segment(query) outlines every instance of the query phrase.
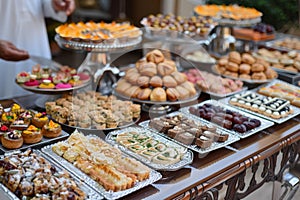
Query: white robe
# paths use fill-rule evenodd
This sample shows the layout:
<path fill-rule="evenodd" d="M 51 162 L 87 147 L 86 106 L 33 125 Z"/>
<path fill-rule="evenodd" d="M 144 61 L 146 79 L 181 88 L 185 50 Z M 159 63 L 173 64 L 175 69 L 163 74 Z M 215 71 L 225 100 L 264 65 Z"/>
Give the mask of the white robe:
<path fill-rule="evenodd" d="M 66 21 L 67 17 L 64 12 L 57 12 L 53 9 L 51 0 L 0 0 L 0 39 L 9 41 L 16 45 L 17 47 L 28 51 L 30 55 L 35 55 L 47 58 L 51 58 L 51 54 L 48 39 L 44 16 L 45 17 L 49 17 L 62 22 Z M 15 78 L 18 73 L 22 71 L 30 72 L 35 63 L 29 60 L 17 62 L 10 62 L 0 59 L 0 99 L 6 99 L 15 97 L 25 95 L 30 93 L 18 86 L 15 82 Z"/>

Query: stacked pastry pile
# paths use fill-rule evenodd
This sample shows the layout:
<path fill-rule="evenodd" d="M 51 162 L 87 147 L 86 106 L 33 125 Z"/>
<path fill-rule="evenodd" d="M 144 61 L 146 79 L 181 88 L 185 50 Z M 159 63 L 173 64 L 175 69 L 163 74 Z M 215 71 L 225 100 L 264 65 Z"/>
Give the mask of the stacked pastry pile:
<path fill-rule="evenodd" d="M 37 143 L 41 141 L 43 137 L 50 138 L 54 138 L 60 136 L 62 130 L 60 125 L 49 120 L 45 113 L 35 113 L 29 110 L 26 110 L 17 104 L 14 104 L 10 107 L 5 112 L 0 104 L 0 114 L 1 118 L 0 123 L 0 133 L 1 143 L 5 148 L 10 149 L 16 149 L 22 147 L 23 143 L 28 144 L 33 144 Z"/>
<path fill-rule="evenodd" d="M 257 52 L 253 53 L 254 57 L 259 58 L 257 59 L 262 59 L 268 62 L 271 67 L 275 67 L 276 68 L 285 70 L 297 73 L 300 72 L 300 53 L 294 50 L 292 51 L 287 52 L 287 53 L 276 50 L 271 50 L 264 48 L 260 48 Z"/>
<path fill-rule="evenodd" d="M 262 59 L 256 58 L 251 55 L 247 53 L 240 53 L 235 51 L 231 51 L 229 55 L 218 60 L 218 62 L 216 66 L 216 71 L 220 74 L 235 78 L 238 78 L 248 80 L 262 80 L 273 79 L 277 77 L 277 73 L 269 66 L 269 63 Z"/>
<path fill-rule="evenodd" d="M 148 126 L 169 136 L 182 143 L 188 145 L 196 145 L 202 148 L 207 148 L 211 146 L 213 142 L 225 142 L 228 138 L 228 134 L 222 134 L 218 133 L 216 127 L 214 126 L 205 125 L 199 122 L 197 122 L 182 115 L 176 115 L 172 116 L 166 116 L 158 118 L 151 119 Z"/>
<path fill-rule="evenodd" d="M 236 106 L 251 110 L 252 111 L 257 112 L 266 116 L 276 119 L 283 118 L 294 112 L 290 106 L 290 102 L 287 100 L 276 98 L 268 97 L 264 97 L 252 92 L 247 92 L 243 94 L 237 94 L 230 98 L 229 103 Z"/>
<path fill-rule="evenodd" d="M 117 93 L 121 94 L 127 97 L 141 99 L 139 100 L 161 101 L 159 102 L 170 101 L 176 101 L 190 98 L 195 96 L 197 92 L 192 82 L 187 81 L 187 78 L 185 74 L 178 72 L 174 61 L 165 58 L 161 51 L 157 50 L 154 50 L 148 53 L 147 53 L 146 57 L 140 60 L 136 63 L 135 67 L 130 69 L 126 71 L 125 77 L 119 80 L 115 89 Z"/>
<path fill-rule="evenodd" d="M 266 96 L 277 97 L 289 100 L 293 106 L 294 105 L 300 108 L 300 89 L 294 86 L 290 85 L 286 83 L 276 83 L 269 86 L 261 87 L 257 92 Z"/>
<path fill-rule="evenodd" d="M 116 142 L 124 146 L 131 151 L 140 155 L 152 162 L 158 164 L 167 165 L 171 165 L 178 162 L 182 159 L 183 154 L 186 152 L 186 148 L 182 148 L 176 145 L 177 146 L 172 146 L 164 143 L 147 135 L 147 133 L 141 133 L 133 131 L 129 131 L 117 135 L 116 138 Z"/>
<path fill-rule="evenodd" d="M 300 40 L 298 38 L 294 38 L 289 37 L 285 38 L 281 40 L 276 41 L 274 44 L 276 46 L 282 47 L 294 50 L 300 50 Z"/>
<path fill-rule="evenodd" d="M 141 109 L 140 105 L 127 101 L 118 100 L 115 96 L 106 96 L 94 91 L 89 91 L 81 93 L 75 94 L 74 96 L 70 95 L 58 99 L 54 102 L 46 102 L 45 106 L 46 108 L 46 112 L 54 119 L 58 122 L 64 124 L 84 128 L 102 129 L 111 128 L 115 128 L 126 124 L 131 123 L 137 118 L 139 118 Z"/>
<path fill-rule="evenodd" d="M 67 171 L 58 169 L 54 166 L 48 161 L 39 155 L 32 152 L 30 149 L 22 153 L 18 152 L 6 156 L 0 160 L 0 176 L 2 177 L 0 181 L 2 183 L 11 191 L 17 195 L 21 199 L 33 199 L 38 200 L 45 199 L 43 200 L 58 199 L 70 199 L 83 200 L 87 198 L 87 194 L 81 189 L 80 183 L 78 183 L 70 177 L 70 175 Z"/>
<path fill-rule="evenodd" d="M 68 139 L 68 141 L 56 143 L 52 148 L 53 151 L 67 160 L 100 184 L 108 191 L 119 191 L 128 189 L 134 187 L 136 181 L 142 181 L 148 179 L 150 174 L 150 169 L 138 161 L 124 155 L 116 148 L 110 145 L 97 137 L 87 137 L 80 133 L 75 131 Z"/>

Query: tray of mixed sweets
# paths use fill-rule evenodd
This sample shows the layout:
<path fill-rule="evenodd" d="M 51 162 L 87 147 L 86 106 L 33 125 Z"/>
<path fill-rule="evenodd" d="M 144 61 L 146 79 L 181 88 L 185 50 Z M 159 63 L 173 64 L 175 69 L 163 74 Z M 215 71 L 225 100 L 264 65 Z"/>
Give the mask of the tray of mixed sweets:
<path fill-rule="evenodd" d="M 241 110 L 225 104 L 219 101 L 213 100 L 207 100 L 196 105 L 185 107 L 180 109 L 181 112 L 189 114 L 193 117 L 200 120 L 205 122 L 214 124 L 222 130 L 226 131 L 232 134 L 235 134 L 242 138 L 246 138 L 275 124 L 270 121 L 248 113 Z"/>
<path fill-rule="evenodd" d="M 84 50 L 89 51 L 93 50 L 106 51 L 138 45 L 142 40 L 142 31 L 138 28 L 128 22 L 120 23 L 113 22 L 109 23 L 101 22 L 98 23 L 91 21 L 85 23 L 83 22 L 64 24 L 59 26 L 55 29 L 56 33 L 55 39 L 60 46 L 68 49 L 79 50 Z"/>
<path fill-rule="evenodd" d="M 276 39 L 265 43 L 266 45 L 266 46 L 274 48 L 278 50 L 288 51 L 293 50 L 300 51 L 300 38 L 296 36 L 287 34 L 277 34 Z"/>
<path fill-rule="evenodd" d="M 257 59 L 252 55 L 248 53 L 240 53 L 236 51 L 231 51 L 227 56 L 223 57 L 218 60 L 216 65 L 213 66 L 212 70 L 216 73 L 225 77 L 237 80 L 237 79 L 242 81 L 246 83 L 255 84 L 270 82 L 278 77 L 277 72 L 270 67 L 269 63 L 261 59 Z"/>
<path fill-rule="evenodd" d="M 198 43 L 204 42 L 209 40 L 209 34 L 211 30 L 218 24 L 209 17 L 196 16 L 188 17 L 176 16 L 172 14 L 163 15 L 165 14 L 158 14 L 156 15 L 150 15 L 145 17 L 141 20 L 141 24 L 145 27 L 145 36 L 152 39 L 183 43 L 189 42 L 193 43 L 197 42 Z"/>
<path fill-rule="evenodd" d="M 242 110 L 266 119 L 280 124 L 300 114 L 300 109 L 294 106 L 290 105 L 290 102 L 291 101 L 276 97 L 268 97 L 264 96 L 252 91 L 249 91 L 235 95 L 224 99 L 220 100 L 225 103 L 236 107 Z"/>
<path fill-rule="evenodd" d="M 22 150 L 31 147 L 48 144 L 55 141 L 62 140 L 70 135 L 62 130 L 60 125 L 52 121 L 47 117 L 46 113 L 36 112 L 22 108 L 19 104 L 14 103 L 11 107 L 3 109 L 0 104 L 0 114 L 1 118 L 0 123 L 0 134 L 1 140 L 0 147 L 0 151 L 7 152 L 16 149 Z"/>
<path fill-rule="evenodd" d="M 299 108 L 300 108 L 300 88 L 294 85 L 276 79 L 276 80 L 273 81 L 269 83 L 258 88 L 257 91 L 260 94 L 271 97 L 278 97 L 284 99 L 289 100 L 291 104 Z"/>
<path fill-rule="evenodd" d="M 212 17 L 214 21 L 218 22 L 220 25 L 233 26 L 247 26 L 255 24 L 261 22 L 262 13 L 254 8 L 245 7 L 237 5 L 223 5 L 209 4 L 205 4 L 203 5 L 199 5 L 194 8 L 194 11 L 196 15 L 207 17 Z"/>
<path fill-rule="evenodd" d="M 164 171 L 175 171 L 187 165 L 192 163 L 193 159 L 193 153 L 185 147 L 182 146 L 162 136 L 157 134 L 153 131 L 142 127 L 127 127 L 127 128 L 120 130 L 113 131 L 108 134 L 105 140 L 120 149 L 124 152 L 132 156 L 141 161 L 150 167 L 157 170 Z"/>
<path fill-rule="evenodd" d="M 257 51 L 252 53 L 253 56 L 258 59 L 262 59 L 269 63 L 269 64 L 272 68 L 280 73 L 284 73 L 295 74 L 293 75 L 299 74 L 300 70 L 300 52 L 293 50 L 286 51 L 278 50 L 267 47 L 262 47 L 257 50 Z"/>
<path fill-rule="evenodd" d="M 160 179 L 162 177 L 160 173 L 148 167 L 137 160 L 123 153 L 117 148 L 112 146 L 95 135 L 91 135 L 85 136 L 76 130 L 67 140 L 42 148 L 43 153 L 60 163 L 69 171 L 82 180 L 102 195 L 107 199 L 117 199 L 129 194 L 153 183 Z"/>
<path fill-rule="evenodd" d="M 173 105 L 192 101 L 197 99 L 200 94 L 200 90 L 194 86 L 194 84 L 188 81 L 185 75 L 177 70 L 177 67 L 175 62 L 166 58 L 160 50 L 155 49 L 155 50 L 148 52 L 145 57 L 137 61 L 134 67 L 129 69 L 125 72 L 125 76 L 118 81 L 114 90 L 114 95 L 137 102 L 148 104 Z"/>
<path fill-rule="evenodd" d="M 116 96 L 110 95 L 102 95 L 101 93 L 93 91 L 86 91 L 84 92 L 73 93 L 73 95 L 66 95 L 54 101 L 45 103 L 46 113 L 54 120 L 63 126 L 81 130 L 97 131 L 102 130 L 111 130 L 119 128 L 123 128 L 135 124 L 139 120 L 141 111 L 141 106 L 130 101 L 126 101 L 117 99 Z"/>
<path fill-rule="evenodd" d="M 32 66 L 32 71 L 29 73 L 24 71 L 18 74 L 16 78 L 16 83 L 22 88 L 35 93 L 50 94 L 64 93 L 68 91 L 79 89 L 85 87 L 91 83 L 91 77 L 84 73 L 77 72 L 77 70 L 73 68 L 66 66 L 62 66 L 58 69 L 52 69 L 47 66 L 42 66 L 39 64 Z"/>
<path fill-rule="evenodd" d="M 224 78 L 220 76 L 204 71 L 202 71 L 195 69 L 190 69 L 186 71 L 185 70 L 186 77 L 187 75 L 188 80 L 196 85 L 202 90 L 200 91 L 208 94 L 212 97 L 223 98 L 227 96 L 230 96 L 234 94 L 239 93 L 248 89 L 241 80 L 235 80 L 228 78 Z"/>
<path fill-rule="evenodd" d="M 2 193 L 8 199 L 16 200 L 23 199 L 67 199 L 90 200 L 100 200 L 104 198 L 100 194 L 96 192 L 79 178 L 73 175 L 68 171 L 67 171 L 57 163 L 38 150 L 33 150 L 29 149 L 23 152 L 19 151 L 10 152 L 4 155 L 0 155 L 0 173 L 1 177 L 0 184 L 0 190 L 2 190 L 6 193 Z"/>
<path fill-rule="evenodd" d="M 182 145 L 192 150 L 201 154 L 207 153 L 217 149 L 221 148 L 237 141 L 240 139 L 237 135 L 231 134 L 220 129 L 210 123 L 205 123 L 195 119 L 186 114 L 179 112 L 174 112 L 164 116 L 151 119 L 140 123 L 139 125 L 146 128 L 154 130 L 156 133 Z"/>

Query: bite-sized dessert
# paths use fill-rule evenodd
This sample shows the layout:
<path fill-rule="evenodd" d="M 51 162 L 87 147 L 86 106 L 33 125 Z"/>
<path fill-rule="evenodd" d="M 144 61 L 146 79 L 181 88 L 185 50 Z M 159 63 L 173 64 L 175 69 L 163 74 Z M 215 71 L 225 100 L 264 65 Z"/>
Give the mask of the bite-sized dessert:
<path fill-rule="evenodd" d="M 12 124 L 11 122 L 10 128 L 12 129 L 19 130 L 23 130 L 27 129 L 30 123 L 29 121 L 25 121 L 23 118 L 20 118 L 16 119 Z"/>
<path fill-rule="evenodd" d="M 26 72 L 22 71 L 24 72 L 19 72 L 21 73 L 17 74 L 17 82 L 20 83 L 25 83 L 25 82 L 30 80 L 30 74 Z"/>
<path fill-rule="evenodd" d="M 3 135 L 1 139 L 2 146 L 8 149 L 15 149 L 20 148 L 23 144 L 23 142 L 22 131 L 16 130 L 11 130 Z"/>
<path fill-rule="evenodd" d="M 267 80 L 276 78 L 278 76 L 277 72 L 272 69 L 269 65 L 269 63 L 264 60 L 260 58 L 256 58 L 248 53 L 240 53 L 236 51 L 232 51 L 226 56 L 219 59 L 216 66 L 215 67 L 216 72 L 221 75 L 223 75 L 234 78 L 235 79 L 239 79 L 247 81 L 252 80 L 265 81 Z"/>
<path fill-rule="evenodd" d="M 21 113 L 18 117 L 18 119 L 20 119 L 24 120 L 25 123 L 30 123 L 32 119 L 34 114 L 29 110 L 25 110 L 25 111 Z"/>
<path fill-rule="evenodd" d="M 245 92 L 247 93 L 237 94 L 230 98 L 229 103 L 233 105 L 247 109 L 264 115 L 275 119 L 283 118 L 293 113 L 293 109 L 290 106 L 290 102 L 287 100 L 276 98 L 268 97 L 264 97 L 257 94 L 253 92 Z"/>
<path fill-rule="evenodd" d="M 54 138 L 59 136 L 60 134 L 61 136 L 62 130 L 61 125 L 52 121 L 51 119 L 49 122 L 50 123 L 45 124 L 42 128 L 42 132 L 41 130 L 42 135 L 48 138 Z"/>
<path fill-rule="evenodd" d="M 77 75 L 73 75 L 71 79 L 70 79 L 68 83 L 72 85 L 74 87 L 82 84 L 82 81 L 81 81 L 79 76 Z"/>
<path fill-rule="evenodd" d="M 65 89 L 72 88 L 72 85 L 69 83 L 59 83 L 55 85 L 55 88 L 58 89 Z"/>
<path fill-rule="evenodd" d="M 32 124 L 39 128 L 41 128 L 46 124 L 48 123 L 49 119 L 46 112 L 39 112 L 33 115 L 35 116 L 32 119 Z"/>
<path fill-rule="evenodd" d="M 214 105 L 209 103 L 205 103 L 205 104 L 198 106 L 193 106 L 189 108 L 189 112 L 192 114 L 202 118 L 226 129 L 235 131 L 239 133 L 243 134 L 247 132 L 260 126 L 261 125 L 261 121 L 257 119 L 245 116 L 238 112 L 223 108 L 224 107 Z"/>
<path fill-rule="evenodd" d="M 51 80 L 46 79 L 44 80 L 43 80 L 41 84 L 40 83 L 38 87 L 44 89 L 51 89 L 55 88 L 55 86 L 51 81 Z"/>
<path fill-rule="evenodd" d="M 0 140 L 4 135 L 5 134 L 11 131 L 8 126 L 4 125 L 5 124 L 0 123 Z"/>
<path fill-rule="evenodd" d="M 25 144 L 33 144 L 41 141 L 43 137 L 42 132 L 41 134 L 41 129 L 34 126 L 35 125 L 30 125 L 27 129 L 22 131 L 22 136 Z"/>
<path fill-rule="evenodd" d="M 35 80 L 37 79 L 37 76 L 33 74 L 31 74 L 30 77 L 30 79 L 23 84 L 26 86 L 38 86 L 39 85 L 39 81 Z"/>
<path fill-rule="evenodd" d="M 194 97 L 197 93 L 197 92 L 193 84 L 188 81 L 185 74 L 177 71 L 176 65 L 174 61 L 166 59 L 162 52 L 156 49 L 147 53 L 145 57 L 136 62 L 135 68 L 127 69 L 125 76 L 118 81 L 115 90 L 119 93 L 129 98 L 136 98 L 142 100 L 146 100 L 162 102 L 169 101 L 175 101 L 182 100 Z"/>
<path fill-rule="evenodd" d="M 10 108 L 11 112 L 16 113 L 18 115 L 24 112 L 25 112 L 24 108 L 23 108 L 18 104 L 17 103 L 13 103 L 11 107 Z"/>
<path fill-rule="evenodd" d="M 82 200 L 87 199 L 87 195 L 81 187 L 81 183 L 74 180 L 66 170 L 62 170 L 57 167 L 39 154 L 33 152 L 30 148 L 24 152 L 15 152 L 4 156 L 0 161 L 0 176 L 3 177 L 0 182 L 20 199 L 45 200 L 56 199 L 67 200 Z"/>
<path fill-rule="evenodd" d="M 299 38 L 293 37 L 287 37 L 281 40 L 275 41 L 274 44 L 276 46 L 282 47 L 293 50 L 300 50 L 300 42 Z"/>
<path fill-rule="evenodd" d="M 5 125 L 9 125 L 14 122 L 17 118 L 17 114 L 13 112 L 9 111 L 7 112 L 3 112 L 1 118 L 2 123 L 7 124 Z"/>

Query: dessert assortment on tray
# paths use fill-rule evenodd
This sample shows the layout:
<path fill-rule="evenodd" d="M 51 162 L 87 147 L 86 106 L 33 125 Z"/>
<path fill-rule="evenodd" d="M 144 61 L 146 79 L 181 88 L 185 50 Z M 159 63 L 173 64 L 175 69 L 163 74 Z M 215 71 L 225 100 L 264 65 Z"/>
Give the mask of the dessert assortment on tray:
<path fill-rule="evenodd" d="M 206 153 L 225 146 L 240 139 L 236 136 L 223 131 L 211 124 L 198 121 L 192 118 L 185 114 L 178 112 L 174 112 L 165 116 L 159 117 L 140 123 L 141 126 L 155 130 L 159 134 L 167 137 L 167 138 L 178 142 L 182 145 L 195 151 L 199 153 Z"/>
<path fill-rule="evenodd" d="M 72 95 L 67 95 L 56 100 L 52 102 L 46 102 L 45 104 L 46 112 L 57 122 L 68 126 L 86 129 L 91 129 L 106 130 L 124 126 L 132 124 L 140 117 L 141 107 L 139 104 L 135 104 L 129 101 L 118 100 L 115 96 L 111 95 L 112 96 L 103 95 L 97 92 L 93 91 L 88 91 L 84 92 L 80 92 Z"/>
<path fill-rule="evenodd" d="M 135 159 L 130 157 L 123 153 L 117 148 L 112 146 L 98 137 L 93 135 L 85 136 L 81 133 L 75 130 L 66 141 L 59 142 L 53 145 L 45 147 L 42 150 L 45 154 L 58 161 L 63 164 L 65 168 L 75 173 L 75 175 L 79 177 L 101 194 L 108 199 L 117 199 L 152 183 L 160 179 L 161 175 Z"/>
<path fill-rule="evenodd" d="M 0 123 L 0 131 L 1 143 L 0 148 L 3 152 L 14 149 L 23 149 L 40 144 L 43 144 L 60 139 L 65 137 L 69 135 L 62 131 L 60 124 L 55 123 L 47 117 L 46 113 L 36 112 L 22 108 L 19 104 L 14 103 L 10 108 L 3 109 L 0 104 L 1 109 L 0 114 L 1 118 Z"/>
<path fill-rule="evenodd" d="M 267 96 L 273 97 L 277 97 L 285 99 L 290 101 L 292 105 L 299 107 L 300 107 L 300 88 L 296 86 L 292 85 L 282 81 L 276 80 L 275 80 L 270 83 L 259 88 L 258 88 L 257 92 L 260 94 Z"/>
<path fill-rule="evenodd" d="M 176 39 L 186 36 L 187 40 L 189 38 L 197 40 L 199 37 L 203 37 L 207 36 L 210 32 L 217 24 L 217 23 L 213 21 L 211 17 L 207 17 L 197 16 L 188 17 L 176 16 L 172 14 L 162 15 L 164 14 L 159 14 L 155 15 L 150 15 L 141 20 L 141 24 L 145 27 L 148 34 L 153 37 L 165 37 L 166 39 L 169 37 Z"/>
<path fill-rule="evenodd" d="M 231 51 L 228 55 L 219 59 L 216 66 L 214 66 L 214 71 L 219 74 L 223 76 L 242 80 L 248 82 L 261 83 L 270 81 L 274 79 L 278 76 L 277 72 L 270 67 L 269 63 L 264 60 L 259 58 L 255 58 L 255 57 L 248 53 L 240 53 L 236 51 Z"/>
<path fill-rule="evenodd" d="M 102 43 L 107 45 L 120 44 L 129 42 L 136 39 L 141 36 L 141 32 L 138 28 L 133 25 L 129 23 L 118 23 L 114 22 L 110 23 L 101 22 L 97 23 L 93 21 L 90 21 L 85 23 L 83 22 L 65 24 L 58 26 L 55 30 L 58 35 L 62 38 L 66 40 L 84 43 L 92 43 L 97 44 Z"/>
<path fill-rule="evenodd" d="M 34 151 L 29 149 L 23 152 L 17 151 L 0 157 L 0 174 L 1 178 L 0 183 L 4 186 L 9 189 L 8 197 L 15 199 L 72 199 L 83 200 L 102 199 L 102 197 L 91 189 L 84 183 L 75 178 L 68 172 L 63 169 L 53 162 L 44 157 L 44 155 L 39 151 Z"/>
<path fill-rule="evenodd" d="M 201 90 L 202 91 L 214 96 L 221 97 L 223 97 L 231 95 L 247 89 L 247 87 L 243 87 L 244 83 L 243 82 L 239 80 L 235 80 L 228 78 L 222 78 L 222 77 L 205 71 L 201 71 L 196 69 L 189 69 L 188 71 L 184 72 L 186 75 L 189 81 L 197 85 Z"/>
<path fill-rule="evenodd" d="M 258 115 L 259 116 L 278 123 L 281 123 L 288 120 L 289 119 L 298 115 L 300 111 L 300 109 L 290 105 L 290 101 L 276 97 L 267 97 L 257 94 L 258 93 L 248 91 L 248 92 L 237 94 L 231 97 L 226 99 L 225 102 L 237 107 L 242 108 L 242 110 L 249 112 L 254 115 Z"/>
<path fill-rule="evenodd" d="M 198 119 L 213 123 L 218 127 L 221 127 L 222 129 L 238 135 L 243 138 L 251 135 L 255 133 L 273 125 L 274 123 L 255 116 L 250 114 L 217 101 L 213 100 L 208 100 L 198 104 L 180 109 L 184 113 L 190 114 Z"/>
<path fill-rule="evenodd" d="M 118 81 L 114 91 L 119 95 L 121 95 L 129 99 L 141 101 L 160 102 L 174 102 L 198 97 L 198 93 L 193 83 L 189 82 L 185 74 L 178 71 L 175 62 L 166 58 L 161 51 L 157 49 L 147 53 L 145 57 L 136 62 L 135 67 L 127 70 L 125 76 Z"/>
<path fill-rule="evenodd" d="M 114 145 L 115 145 L 123 151 L 138 159 L 149 166 L 157 170 L 172 171 L 177 170 L 193 162 L 193 155 L 191 151 L 187 150 L 187 148 L 182 146 L 159 135 L 150 130 L 145 129 L 141 127 L 128 127 L 124 129 L 111 132 L 106 136 L 106 141 Z"/>
<path fill-rule="evenodd" d="M 267 45 L 272 47 L 284 50 L 295 50 L 299 51 L 300 49 L 300 39 L 296 37 L 285 37 L 283 38 L 282 38 L 268 42 Z"/>
<path fill-rule="evenodd" d="M 18 74 L 16 78 L 16 82 L 21 86 L 27 89 L 38 91 L 48 91 L 71 90 L 75 88 L 79 88 L 89 83 L 90 76 L 83 73 L 78 73 L 76 69 L 68 66 L 61 66 L 60 69 L 52 69 L 48 67 L 43 67 L 39 64 L 32 66 L 32 70 L 30 73 L 26 72 L 22 72 Z"/>
<path fill-rule="evenodd" d="M 292 50 L 287 52 L 276 50 L 270 50 L 266 48 L 261 48 L 257 50 L 259 51 L 253 53 L 253 56 L 259 59 L 262 59 L 268 62 L 270 66 L 279 71 L 283 71 L 292 73 L 296 73 L 295 74 L 300 72 L 300 54 L 298 51 Z"/>
<path fill-rule="evenodd" d="M 275 28 L 271 25 L 263 23 L 259 23 L 249 28 L 234 28 L 233 31 L 233 36 L 238 39 L 253 41 L 260 41 L 267 40 L 271 40 L 275 38 Z"/>

